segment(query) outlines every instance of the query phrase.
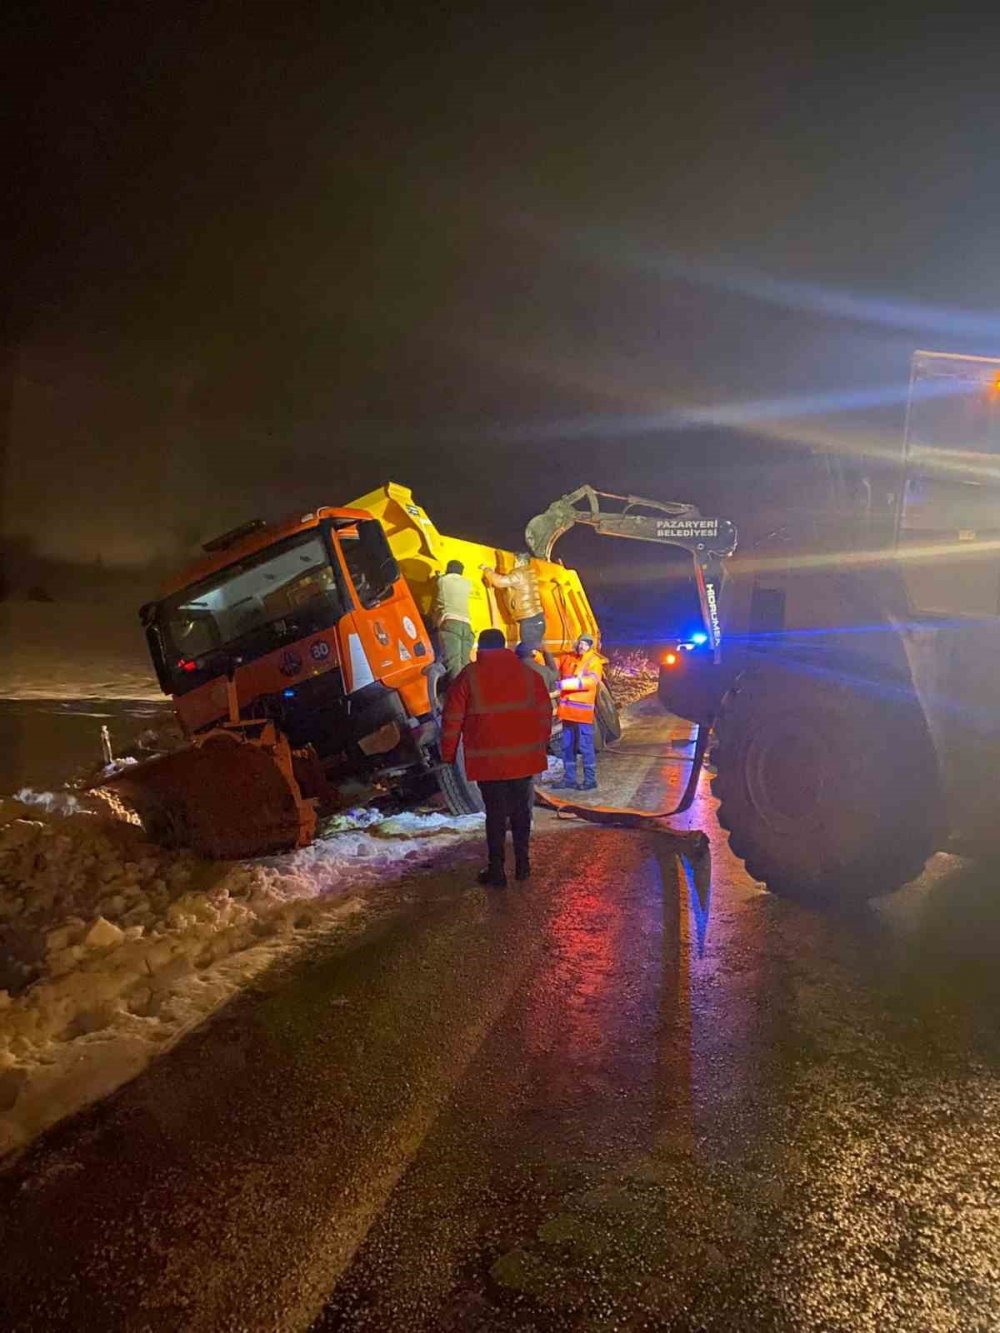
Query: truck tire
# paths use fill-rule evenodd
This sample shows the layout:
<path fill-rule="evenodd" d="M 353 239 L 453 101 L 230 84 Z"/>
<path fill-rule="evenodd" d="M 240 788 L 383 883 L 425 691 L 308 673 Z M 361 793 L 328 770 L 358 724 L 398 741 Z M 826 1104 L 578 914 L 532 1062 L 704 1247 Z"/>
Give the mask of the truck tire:
<path fill-rule="evenodd" d="M 438 772 L 439 786 L 450 814 L 457 816 L 478 813 L 484 811 L 484 805 L 478 785 L 468 779 L 465 772 L 463 747 L 460 742 L 454 765 L 442 766 Z"/>
<path fill-rule="evenodd" d="M 438 785 L 450 814 L 458 816 L 483 812 L 484 805 L 479 787 L 467 777 L 464 764 L 464 745 L 460 741 L 454 765 L 441 765 L 437 771 Z M 429 673 L 430 694 L 435 718 L 439 725 L 448 681 L 443 664 L 435 663 Z"/>
<path fill-rule="evenodd" d="M 718 821 L 728 831 L 731 850 L 745 862 L 748 872 L 774 892 L 828 904 L 856 902 L 891 892 L 920 873 L 935 844 L 938 785 L 934 754 L 920 709 L 899 687 L 851 687 L 837 679 L 783 667 L 753 669 L 742 676 L 725 697 L 716 726 L 716 774 L 711 787 L 719 802 Z"/>
<path fill-rule="evenodd" d="M 606 685 L 602 681 L 598 689 L 595 707 L 595 718 L 597 725 L 595 732 L 595 739 L 601 749 L 620 740 L 622 735 L 622 726 L 620 716 L 614 699 Z"/>

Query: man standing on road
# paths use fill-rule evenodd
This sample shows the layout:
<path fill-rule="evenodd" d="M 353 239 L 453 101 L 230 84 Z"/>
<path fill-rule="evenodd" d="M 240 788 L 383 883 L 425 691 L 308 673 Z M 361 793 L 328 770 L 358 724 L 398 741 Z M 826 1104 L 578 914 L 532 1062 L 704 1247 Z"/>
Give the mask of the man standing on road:
<path fill-rule="evenodd" d="M 510 825 L 515 857 L 515 879 L 525 881 L 531 874 L 529 848 L 534 791 L 533 776 L 546 769 L 552 711 L 550 698 L 541 676 L 506 648 L 502 630 L 486 629 L 479 635 L 477 660 L 465 667 L 448 691 L 443 710 L 441 752 L 443 761 L 454 764 L 460 739 L 464 741 L 464 759 L 467 776 L 479 783 L 485 805 L 488 867 L 479 874 L 479 883 L 506 888 L 505 858 L 506 832 Z"/>
<path fill-rule="evenodd" d="M 434 619 L 438 627 L 441 654 L 449 680 L 453 682 L 470 660 L 473 643 L 470 609 L 471 583 L 464 575 L 464 566 L 459 560 L 449 560 L 444 574 L 438 577 L 434 606 Z"/>
<path fill-rule="evenodd" d="M 533 650 L 541 650 L 548 664 L 551 660 L 544 650 L 545 618 L 538 579 L 527 552 L 520 552 L 515 558 L 514 568 L 507 574 L 502 574 L 486 565 L 481 566 L 484 579 L 491 587 L 506 589 L 510 613 L 518 623 L 520 643 Z"/>
<path fill-rule="evenodd" d="M 563 655 L 559 662 L 560 688 L 558 715 L 563 725 L 562 737 L 564 773 L 560 788 L 588 791 L 597 789 L 594 733 L 596 701 L 603 674 L 603 660 L 594 649 L 594 639 L 588 635 L 581 635 L 577 641 L 574 653 Z M 584 783 L 577 785 L 577 751 L 583 759 Z"/>

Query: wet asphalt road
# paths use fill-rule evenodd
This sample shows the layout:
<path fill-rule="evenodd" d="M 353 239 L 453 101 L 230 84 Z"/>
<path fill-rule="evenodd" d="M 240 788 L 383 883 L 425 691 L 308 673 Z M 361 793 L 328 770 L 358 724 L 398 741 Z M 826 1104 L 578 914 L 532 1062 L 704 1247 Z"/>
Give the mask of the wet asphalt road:
<path fill-rule="evenodd" d="M 108 1103 L 53 1132 L 0 1178 L 0 1326 L 15 1329 L 830 1329 L 985 1330 L 1000 1327 L 1000 898 L 995 873 L 939 858 L 921 880 L 875 906 L 841 918 L 766 895 L 727 854 L 706 796 L 689 821 L 710 831 L 715 849 L 711 890 L 699 892 L 655 835 L 539 820 L 535 881 L 497 894 L 471 885 L 476 853 L 462 850 L 437 874 L 381 889 L 364 921 L 272 974 Z M 602 782 L 622 802 L 657 808 L 682 774 L 663 719 L 649 718 L 602 765 Z"/>

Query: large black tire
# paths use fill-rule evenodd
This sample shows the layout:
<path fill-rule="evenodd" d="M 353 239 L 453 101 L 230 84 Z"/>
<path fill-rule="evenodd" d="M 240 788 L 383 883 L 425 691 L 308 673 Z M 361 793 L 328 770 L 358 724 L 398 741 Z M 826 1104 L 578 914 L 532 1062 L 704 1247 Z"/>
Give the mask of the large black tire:
<path fill-rule="evenodd" d="M 595 718 L 597 725 L 595 732 L 595 739 L 601 749 L 620 740 L 622 735 L 622 724 L 616 703 L 606 685 L 602 681 L 598 689 L 595 707 Z"/>
<path fill-rule="evenodd" d="M 442 765 L 437 771 L 438 784 L 450 814 L 463 815 L 483 812 L 484 805 L 479 787 L 467 777 L 464 764 L 464 747 L 460 741 L 454 765 Z M 430 692 L 435 718 L 439 723 L 448 681 L 443 666 L 437 662 L 431 669 L 429 678 Z"/>
<path fill-rule="evenodd" d="M 464 815 L 483 812 L 484 805 L 478 785 L 468 779 L 465 772 L 463 750 L 460 743 L 454 765 L 442 767 L 438 772 L 439 785 L 449 811 L 452 815 Z"/>
<path fill-rule="evenodd" d="M 920 709 L 902 688 L 848 685 L 832 675 L 816 676 L 803 669 L 768 667 L 746 672 L 725 697 L 716 726 L 714 794 L 719 798 L 719 822 L 729 832 L 731 849 L 743 859 L 750 874 L 775 892 L 827 903 L 856 902 L 892 891 L 919 874 L 936 844 L 937 776 L 934 755 Z"/>

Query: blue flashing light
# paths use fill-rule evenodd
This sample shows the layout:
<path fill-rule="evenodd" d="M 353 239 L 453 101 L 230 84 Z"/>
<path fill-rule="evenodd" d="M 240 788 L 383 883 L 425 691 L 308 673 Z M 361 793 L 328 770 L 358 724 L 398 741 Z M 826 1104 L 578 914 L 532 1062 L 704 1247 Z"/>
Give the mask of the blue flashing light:
<path fill-rule="evenodd" d="M 692 634 L 691 639 L 692 643 L 696 645 L 704 645 L 708 640 L 708 635 L 703 631 L 698 631 Z"/>
<path fill-rule="evenodd" d="M 288 699 L 293 699 L 296 695 L 296 690 L 293 688 L 285 688 L 282 693 L 283 698 Z"/>

